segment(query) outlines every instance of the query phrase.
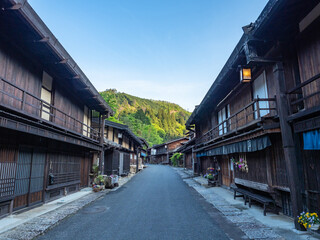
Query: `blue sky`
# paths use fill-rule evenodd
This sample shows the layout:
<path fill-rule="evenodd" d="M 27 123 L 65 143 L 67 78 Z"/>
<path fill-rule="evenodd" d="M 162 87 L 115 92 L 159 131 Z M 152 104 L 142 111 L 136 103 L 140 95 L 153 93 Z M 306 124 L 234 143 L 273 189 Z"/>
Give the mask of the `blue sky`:
<path fill-rule="evenodd" d="M 77 63 L 99 91 L 111 88 L 115 88 L 119 91 L 145 98 L 168 101 L 176 103 L 188 110 L 193 111 L 195 105 L 199 104 L 225 63 L 242 34 L 241 27 L 255 21 L 266 4 L 268 0 L 122 0 L 97 0 L 93 1 L 81 0 L 28 0 L 31 5 Z"/>

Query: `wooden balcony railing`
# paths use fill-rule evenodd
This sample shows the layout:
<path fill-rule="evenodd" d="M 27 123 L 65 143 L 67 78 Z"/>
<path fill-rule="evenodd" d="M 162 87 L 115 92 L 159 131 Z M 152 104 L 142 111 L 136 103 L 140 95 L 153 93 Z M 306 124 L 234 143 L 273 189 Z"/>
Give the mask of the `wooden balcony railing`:
<path fill-rule="evenodd" d="M 98 131 L 94 129 L 75 118 L 67 114 L 61 110 L 55 107 L 51 104 L 47 102 L 27 91 L 4 79 L 0 77 L 0 105 L 1 105 L 19 112 L 23 114 L 31 116 L 56 127 L 58 127 L 73 133 L 79 134 L 85 137 L 98 141 L 100 135 Z M 41 116 L 47 115 L 46 120 Z"/>
<path fill-rule="evenodd" d="M 320 74 L 318 74 L 291 89 L 287 92 L 288 96 L 288 100 L 290 105 L 290 115 L 298 112 L 302 110 L 310 110 L 314 108 L 319 107 L 320 103 Z"/>
<path fill-rule="evenodd" d="M 247 105 L 220 123 L 204 134 L 196 140 L 196 145 L 200 145 L 200 144 L 215 140 L 228 134 L 239 131 L 258 122 L 260 122 L 262 117 L 266 118 L 267 117 L 272 117 L 277 116 L 276 99 L 274 98 L 259 98 L 255 99 Z"/>

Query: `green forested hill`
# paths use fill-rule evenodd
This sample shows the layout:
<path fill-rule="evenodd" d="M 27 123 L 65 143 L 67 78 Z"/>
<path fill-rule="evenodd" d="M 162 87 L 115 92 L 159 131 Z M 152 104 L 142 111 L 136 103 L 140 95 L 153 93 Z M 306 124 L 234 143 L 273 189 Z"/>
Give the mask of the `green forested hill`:
<path fill-rule="evenodd" d="M 124 93 L 117 92 L 115 89 L 110 89 L 99 93 L 114 111 L 114 116 L 109 118 L 109 120 L 128 125 L 129 127 L 137 136 L 145 138 L 151 146 L 155 144 L 160 144 L 172 139 L 184 136 L 185 131 L 185 123 L 190 115 L 190 113 L 182 108 L 178 105 L 164 101 L 160 101 L 145 99 L 134 96 Z"/>

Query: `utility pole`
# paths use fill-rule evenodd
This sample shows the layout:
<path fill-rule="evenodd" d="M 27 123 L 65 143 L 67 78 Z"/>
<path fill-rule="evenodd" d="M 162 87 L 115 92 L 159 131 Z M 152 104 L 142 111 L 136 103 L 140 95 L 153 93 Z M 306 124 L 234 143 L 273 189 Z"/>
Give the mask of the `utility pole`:
<path fill-rule="evenodd" d="M 301 230 L 301 226 L 298 222 L 297 216 L 303 211 L 302 190 L 301 182 L 298 165 L 298 159 L 295 147 L 293 133 L 290 125 L 287 120 L 289 112 L 289 107 L 286 94 L 285 81 L 285 76 L 283 66 L 281 62 L 277 62 L 274 66 L 273 70 L 273 74 L 277 84 L 276 88 L 277 94 L 276 96 L 278 113 L 280 123 L 281 133 L 285 159 L 287 174 L 290 190 L 290 195 L 291 199 L 293 216 L 296 229 Z"/>

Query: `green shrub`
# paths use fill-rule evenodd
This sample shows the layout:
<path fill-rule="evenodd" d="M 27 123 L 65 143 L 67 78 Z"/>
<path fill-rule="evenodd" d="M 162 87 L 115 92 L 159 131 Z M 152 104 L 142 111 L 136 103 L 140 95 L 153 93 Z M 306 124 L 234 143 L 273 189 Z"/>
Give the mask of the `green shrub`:
<path fill-rule="evenodd" d="M 181 153 L 175 153 L 170 159 L 171 161 L 173 166 L 178 166 L 183 157 L 183 154 Z"/>

